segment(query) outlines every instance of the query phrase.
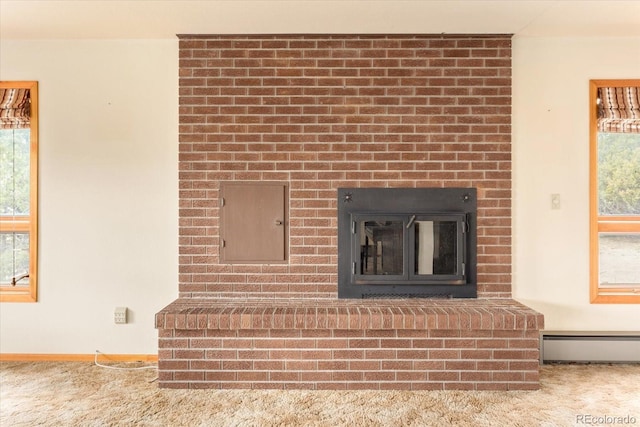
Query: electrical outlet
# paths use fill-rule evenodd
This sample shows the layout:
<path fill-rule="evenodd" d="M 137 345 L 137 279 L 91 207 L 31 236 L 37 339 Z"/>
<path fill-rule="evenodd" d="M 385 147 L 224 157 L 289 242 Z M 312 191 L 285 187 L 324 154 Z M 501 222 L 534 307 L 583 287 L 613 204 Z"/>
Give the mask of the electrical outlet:
<path fill-rule="evenodd" d="M 114 320 L 116 324 L 126 324 L 127 322 L 127 308 L 125 307 L 116 307 L 114 313 Z"/>

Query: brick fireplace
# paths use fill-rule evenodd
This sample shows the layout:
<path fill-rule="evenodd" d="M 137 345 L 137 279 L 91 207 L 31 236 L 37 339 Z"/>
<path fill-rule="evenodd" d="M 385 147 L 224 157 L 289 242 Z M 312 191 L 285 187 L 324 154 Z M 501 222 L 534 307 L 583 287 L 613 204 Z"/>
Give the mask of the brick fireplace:
<path fill-rule="evenodd" d="M 509 35 L 455 36 L 354 35 L 278 36 L 179 36 L 179 183 L 180 187 L 179 298 L 158 313 L 160 387 L 181 388 L 484 389 L 538 389 L 538 338 L 544 317 L 511 299 L 511 39 Z M 368 300 L 338 299 L 338 248 L 337 190 L 350 187 L 418 188 L 467 187 L 477 190 L 477 299 L 384 299 Z M 285 184 L 287 208 L 284 261 L 231 263 L 221 260 L 221 185 L 231 182 L 272 182 Z"/>

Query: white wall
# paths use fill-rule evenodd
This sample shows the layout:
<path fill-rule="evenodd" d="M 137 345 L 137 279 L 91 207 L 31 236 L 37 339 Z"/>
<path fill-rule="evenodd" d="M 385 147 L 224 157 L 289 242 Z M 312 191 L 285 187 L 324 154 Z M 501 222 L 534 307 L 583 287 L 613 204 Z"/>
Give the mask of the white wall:
<path fill-rule="evenodd" d="M 640 305 L 589 304 L 589 119 L 588 104 L 590 79 L 640 78 L 640 38 L 515 38 L 513 46 L 513 169 L 514 297 L 545 314 L 545 330 L 603 331 L 640 331 Z M 554 192 L 561 195 L 561 210 L 551 210 L 551 196 Z"/>
<path fill-rule="evenodd" d="M 0 41 L 0 80 L 38 80 L 40 84 L 40 280 L 38 304 L 4 303 L 0 304 L 0 353 L 93 353 L 96 349 L 106 353 L 157 353 L 154 313 L 177 297 L 177 59 L 177 40 L 61 41 Z M 514 43 L 514 153 L 514 297 L 545 314 L 546 329 L 573 330 L 638 330 L 640 305 L 589 305 L 588 286 L 588 79 L 640 77 L 640 39 L 565 39 L 515 38 Z M 129 325 L 113 324 L 113 307 L 129 306 L 133 319 Z M 562 209 L 550 209 L 550 194 L 561 193 Z"/>
<path fill-rule="evenodd" d="M 177 109 L 178 85 L 177 40 L 146 41 L 2 41 L 0 47 L 0 80 L 38 80 L 40 96 L 40 213 L 39 298 L 37 303 L 1 303 L 0 308 L 0 352 L 5 353 L 70 353 L 91 354 L 96 350 L 112 354 L 153 354 L 157 352 L 157 333 L 154 327 L 154 314 L 177 296 Z M 116 306 L 129 306 L 130 324 L 115 326 L 112 315 Z"/>

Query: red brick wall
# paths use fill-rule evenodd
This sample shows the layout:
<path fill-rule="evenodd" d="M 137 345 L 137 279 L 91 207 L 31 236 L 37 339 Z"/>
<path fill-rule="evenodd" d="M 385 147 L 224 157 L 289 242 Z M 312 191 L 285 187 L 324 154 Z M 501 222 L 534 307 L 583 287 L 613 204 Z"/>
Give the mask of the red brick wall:
<path fill-rule="evenodd" d="M 180 201 L 179 296 L 244 297 L 337 297 L 337 249 L 336 188 L 340 187 L 413 187 L 470 186 L 478 188 L 478 293 L 481 298 L 511 297 L 511 36 L 184 36 L 180 38 L 179 165 Z M 227 265 L 219 263 L 218 191 L 221 180 L 265 180 L 287 182 L 290 188 L 289 257 L 287 264 L 257 265 Z"/>
<path fill-rule="evenodd" d="M 166 388 L 316 389 L 475 390 L 534 390 L 539 388 L 538 335 L 537 331 L 528 331 L 392 330 L 184 330 L 175 329 L 161 331 L 161 353 L 171 354 L 172 360 L 161 359 L 160 386 Z"/>

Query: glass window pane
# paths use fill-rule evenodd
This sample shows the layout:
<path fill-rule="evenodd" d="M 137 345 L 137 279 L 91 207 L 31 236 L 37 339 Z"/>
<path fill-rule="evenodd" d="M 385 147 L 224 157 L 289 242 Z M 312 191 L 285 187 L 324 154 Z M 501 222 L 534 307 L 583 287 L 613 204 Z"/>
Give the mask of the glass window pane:
<path fill-rule="evenodd" d="M 415 235 L 416 249 L 415 254 L 416 260 L 415 264 L 416 274 L 427 275 L 453 275 L 457 274 L 457 223 L 454 221 L 415 221 Z"/>
<path fill-rule="evenodd" d="M 361 263 L 360 274 L 367 275 L 403 275 L 403 228 L 404 226 L 402 221 L 382 221 L 368 220 L 359 222 L 361 242 Z"/>
<path fill-rule="evenodd" d="M 599 233 L 599 282 L 601 287 L 621 287 L 625 286 L 636 287 L 640 284 L 640 233 Z"/>
<path fill-rule="evenodd" d="M 13 278 L 17 278 L 29 272 L 29 233 L 0 233 L 0 283 L 3 285 L 11 284 Z M 29 286 L 29 278 L 26 277 L 18 281 L 16 286 Z"/>
<path fill-rule="evenodd" d="M 0 132 L 0 215 L 4 216 L 23 215 L 29 215 L 30 211 L 30 129 L 2 129 Z"/>
<path fill-rule="evenodd" d="M 599 132 L 598 137 L 598 211 L 600 215 L 640 215 L 640 134 L 624 133 L 609 133 Z"/>

